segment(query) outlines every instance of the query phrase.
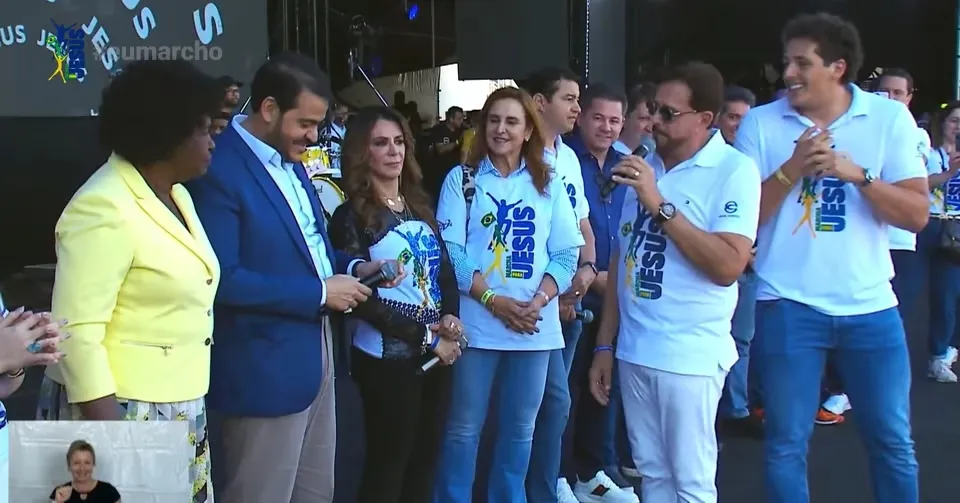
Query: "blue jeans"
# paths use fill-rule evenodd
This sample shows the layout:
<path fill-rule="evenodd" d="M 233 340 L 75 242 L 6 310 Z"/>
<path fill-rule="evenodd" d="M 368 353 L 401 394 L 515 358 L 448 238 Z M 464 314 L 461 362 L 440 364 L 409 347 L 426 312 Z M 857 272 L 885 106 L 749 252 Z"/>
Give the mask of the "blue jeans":
<path fill-rule="evenodd" d="M 596 344 L 596 334 L 601 321 L 598 316 L 591 324 L 585 326 L 574 356 L 570 374 L 570 389 L 573 402 L 570 420 L 564 433 L 561 464 L 561 474 L 571 482 L 590 479 L 600 470 L 608 466 L 622 464 L 633 465 L 628 438 L 626 434 L 617 368 L 615 364 L 608 406 L 604 407 L 595 400 L 589 390 L 588 373 L 593 360 L 593 350 Z"/>
<path fill-rule="evenodd" d="M 891 257 L 894 267 L 895 275 L 891 283 L 898 300 L 898 308 L 902 318 L 906 324 L 914 314 L 918 305 L 923 287 L 928 283 L 929 268 L 930 258 L 923 255 L 922 248 L 918 248 L 917 252 L 906 250 L 891 250 Z"/>
<path fill-rule="evenodd" d="M 765 468 L 769 503 L 809 503 L 806 455 L 814 424 L 812 420 L 819 407 L 821 379 L 829 350 L 845 390 L 857 414 L 857 421 L 869 458 L 874 499 L 879 503 L 919 503 L 918 472 L 910 426 L 910 362 L 902 321 L 896 308 L 858 316 L 828 316 L 802 304 L 787 300 L 757 302 L 756 325 L 759 334 L 757 354 L 763 361 L 761 369 L 765 406 Z"/>
<path fill-rule="evenodd" d="M 932 357 L 944 357 L 948 348 L 954 340 L 957 327 L 957 306 L 960 301 L 960 267 L 943 259 L 937 250 L 942 224 L 942 220 L 932 219 L 918 236 L 918 246 L 919 262 L 926 265 L 929 276 L 929 287 L 928 300 L 930 307 L 929 330 L 929 352 Z"/>
<path fill-rule="evenodd" d="M 523 503 L 527 502 L 524 485 L 530 459 L 535 423 L 543 396 L 550 359 L 551 351 L 500 351 L 476 349 L 466 349 L 453 367 L 453 379 L 450 409 L 438 467 L 434 503 L 462 503 L 471 501 L 481 432 L 485 423 L 492 392 L 497 398 L 498 424 L 488 482 L 488 503 Z M 498 389 L 493 393 L 495 383 Z"/>
<path fill-rule="evenodd" d="M 739 419 L 750 415 L 749 407 L 751 403 L 748 391 L 748 376 L 750 361 L 750 349 L 755 330 L 755 315 L 757 284 L 756 274 L 746 271 L 739 280 L 739 298 L 732 320 L 732 335 L 737 347 L 739 358 L 727 375 L 719 407 L 721 417 Z"/>
<path fill-rule="evenodd" d="M 563 323 L 565 347 L 551 352 L 543 399 L 537 418 L 529 467 L 526 482 L 527 496 L 529 501 L 540 503 L 556 502 L 562 449 L 562 438 L 570 415 L 571 401 L 569 382 L 569 372 L 582 330 L 582 323 L 579 319 Z"/>

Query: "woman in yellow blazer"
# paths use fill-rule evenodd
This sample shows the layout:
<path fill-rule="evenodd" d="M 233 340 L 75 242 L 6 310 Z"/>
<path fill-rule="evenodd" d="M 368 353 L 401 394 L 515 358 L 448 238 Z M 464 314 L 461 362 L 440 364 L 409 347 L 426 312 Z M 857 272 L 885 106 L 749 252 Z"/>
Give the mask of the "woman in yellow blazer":
<path fill-rule="evenodd" d="M 41 391 L 39 420 L 105 420 L 188 421 L 191 444 L 197 449 L 191 463 L 195 503 L 212 502 L 204 396 L 208 389 L 214 300 L 220 277 L 219 265 L 187 191 L 180 183 L 202 175 L 209 165 L 214 144 L 209 134 L 210 115 L 218 102 L 209 78 L 185 61 L 148 61 L 131 64 L 106 88 L 99 114 L 101 140 L 114 154 L 76 193 L 62 213 L 56 227 L 57 264 L 52 309 L 54 318 L 67 320 L 65 330 L 73 336 L 61 346 L 69 357 L 48 370 Z"/>

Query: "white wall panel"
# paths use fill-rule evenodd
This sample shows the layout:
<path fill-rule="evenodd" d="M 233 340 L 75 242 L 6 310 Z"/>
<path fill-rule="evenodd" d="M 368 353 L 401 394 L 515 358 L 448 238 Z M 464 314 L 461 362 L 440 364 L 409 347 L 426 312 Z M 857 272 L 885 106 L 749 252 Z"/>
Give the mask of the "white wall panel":
<path fill-rule="evenodd" d="M 50 422 L 42 421 L 20 421 L 9 423 L 10 445 L 10 501 L 21 503 L 49 503 L 48 497 L 53 488 L 70 480 L 65 457 L 68 446 L 75 440 L 85 440 L 92 444 L 96 452 L 97 464 L 94 477 L 117 486 L 124 502 L 147 503 L 182 503 L 190 500 L 189 464 L 195 451 L 188 443 L 188 425 L 183 422 L 144 422 L 122 421 L 111 422 L 73 421 Z"/>

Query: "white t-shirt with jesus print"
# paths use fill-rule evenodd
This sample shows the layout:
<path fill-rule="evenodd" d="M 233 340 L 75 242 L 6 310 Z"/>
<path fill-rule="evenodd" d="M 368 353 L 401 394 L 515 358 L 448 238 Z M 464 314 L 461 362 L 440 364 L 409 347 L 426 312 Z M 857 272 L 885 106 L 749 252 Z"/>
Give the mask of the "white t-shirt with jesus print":
<path fill-rule="evenodd" d="M 758 300 L 786 299 L 801 303 L 830 316 L 853 316 L 877 312 L 897 306 L 897 300 L 889 280 L 894 274 L 889 248 L 888 224 L 880 220 L 858 186 L 832 178 L 817 179 L 808 176 L 793 187 L 775 214 L 759 229 L 755 269 L 759 279 Z M 917 123 L 902 103 L 863 91 L 851 84 L 852 101 L 849 110 L 829 127 L 836 151 L 848 156 L 854 164 L 867 170 L 877 179 L 892 184 L 908 179 L 926 177 L 925 146 L 917 140 Z M 796 141 L 813 123 L 792 108 L 786 98 L 751 109 L 740 124 L 734 146 L 757 162 L 762 180 L 768 179 L 792 156 Z"/>
<path fill-rule="evenodd" d="M 563 184 L 578 220 L 588 219 L 590 213 L 589 204 L 585 195 L 584 183 L 579 159 L 574 151 L 562 141 L 558 136 L 554 143 L 554 151 L 545 150 L 544 157 L 545 162 L 555 171 L 556 175 Z"/>
<path fill-rule="evenodd" d="M 636 193 L 633 189 L 627 191 L 619 227 L 618 298 L 620 313 L 617 358 L 634 364 L 683 375 L 715 376 L 719 368 L 729 370 L 739 357 L 731 333 L 731 321 L 738 297 L 737 285 L 721 286 L 713 282 L 684 256 L 663 229 L 639 203 Z M 665 172 L 662 160 L 654 153 L 645 159 L 656 172 L 658 188 L 663 198 L 696 227 L 710 233 L 730 233 L 744 236 L 753 241 L 756 237 L 760 197 L 760 179 L 753 161 L 726 144 L 719 132 L 715 132 L 706 145 L 690 159 Z"/>
<path fill-rule="evenodd" d="M 412 218 L 408 220 L 398 215 L 380 239 L 369 247 L 370 260 L 398 260 L 402 262 L 407 273 L 398 285 L 392 288 L 377 288 L 377 294 L 381 301 L 406 316 L 423 324 L 426 336 L 426 327 L 439 322 L 440 318 L 441 293 L 438 278 L 442 256 L 440 245 L 430 226 L 424 222 Z M 398 339 L 384 338 L 378 330 L 362 320 L 357 319 L 353 341 L 355 347 L 376 358 L 395 357 L 412 349 L 408 343 Z"/>
<path fill-rule="evenodd" d="M 464 247 L 468 258 L 478 265 L 489 286 L 495 293 L 523 301 L 531 299 L 538 290 L 549 261 L 549 253 L 582 246 L 584 242 L 577 219 L 562 182 L 553 176 L 544 195 L 538 193 L 525 166 L 504 178 L 486 158 L 478 165 L 475 180 L 477 190 L 468 215 L 462 187 L 463 170 L 455 168 L 448 175 L 442 188 L 437 215 L 443 240 Z M 540 333 L 529 335 L 512 331 L 469 295 L 461 294 L 460 316 L 472 348 L 499 350 L 552 350 L 564 347 L 558 304 L 555 297 L 541 312 L 542 321 L 537 324 Z"/>

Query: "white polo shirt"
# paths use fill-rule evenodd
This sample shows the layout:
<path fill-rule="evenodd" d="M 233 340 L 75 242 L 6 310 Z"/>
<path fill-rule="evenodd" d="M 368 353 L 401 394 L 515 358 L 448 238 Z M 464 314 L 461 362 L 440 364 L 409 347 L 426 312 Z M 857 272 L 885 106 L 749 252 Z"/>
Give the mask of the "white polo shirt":
<path fill-rule="evenodd" d="M 731 333 L 731 321 L 738 299 L 738 285 L 722 286 L 716 284 L 689 262 L 663 230 L 640 205 L 635 191 L 627 190 L 619 227 L 618 297 L 620 313 L 617 358 L 630 363 L 679 374 L 713 376 L 721 369 L 729 370 L 739 357 Z M 754 240 L 756 236 L 760 197 L 760 178 L 754 162 L 727 144 L 719 133 L 714 133 L 710 140 L 695 156 L 666 172 L 661 159 L 654 153 L 646 159 L 656 172 L 658 188 L 665 200 L 675 205 L 678 211 L 695 226 L 710 233 L 735 233 Z"/>
<path fill-rule="evenodd" d="M 930 196 L 930 213 L 933 215 L 945 215 L 956 216 L 960 215 L 960 174 L 957 174 L 942 185 L 931 189 Z M 932 152 L 927 164 L 928 171 L 928 175 L 934 175 L 939 174 L 949 169 L 949 163 L 950 155 L 941 147 Z"/>
<path fill-rule="evenodd" d="M 562 141 L 558 135 L 554 143 L 554 150 L 545 150 L 544 159 L 547 164 L 555 170 L 557 176 L 562 182 L 573 208 L 578 221 L 589 217 L 589 205 L 584 192 L 584 183 L 578 157 L 574 151 Z"/>
<path fill-rule="evenodd" d="M 899 250 L 916 251 L 916 234 L 892 225 L 888 225 L 888 237 L 890 250 Z M 917 127 L 917 149 L 925 152 L 924 157 L 925 163 L 930 174 L 931 163 L 935 161 L 936 154 L 932 151 L 930 137 L 925 129 Z M 934 194 L 931 191 L 931 200 Z M 939 174 L 939 171 L 934 172 Z"/>
<path fill-rule="evenodd" d="M 443 241 L 464 246 L 468 257 L 479 267 L 489 286 L 495 293 L 522 301 L 530 300 L 538 290 L 548 263 L 550 252 L 581 247 L 584 243 L 579 224 L 562 183 L 556 175 L 550 179 L 545 195 L 538 194 L 526 165 L 504 178 L 486 157 L 478 166 L 475 180 L 476 194 L 468 216 L 462 188 L 462 169 L 452 169 L 442 185 L 437 214 Z M 471 348 L 498 350 L 550 350 L 564 348 L 557 298 L 543 308 L 537 334 L 527 335 L 512 331 L 469 295 L 461 294 L 460 318 L 469 337 Z"/>
<path fill-rule="evenodd" d="M 758 300 L 787 299 L 804 304 L 830 316 L 849 316 L 873 313 L 896 306 L 897 300 L 889 281 L 893 274 L 886 223 L 879 220 L 869 203 L 856 186 L 831 178 L 819 180 L 807 179 L 795 185 L 775 215 L 759 229 L 755 269 L 759 279 Z M 913 178 L 925 178 L 924 153 L 918 146 L 915 120 L 903 104 L 850 86 L 853 97 L 849 110 L 829 127 L 836 148 L 883 182 L 894 183 Z M 772 103 L 751 109 L 742 121 L 736 138 L 735 147 L 755 160 L 765 181 L 792 156 L 796 140 L 813 123 L 793 110 L 785 98 Z"/>

